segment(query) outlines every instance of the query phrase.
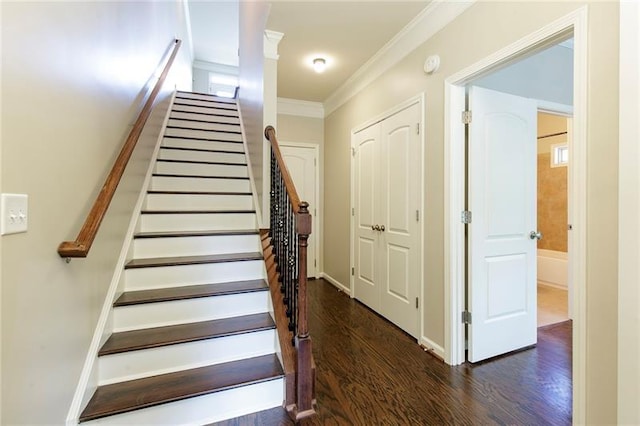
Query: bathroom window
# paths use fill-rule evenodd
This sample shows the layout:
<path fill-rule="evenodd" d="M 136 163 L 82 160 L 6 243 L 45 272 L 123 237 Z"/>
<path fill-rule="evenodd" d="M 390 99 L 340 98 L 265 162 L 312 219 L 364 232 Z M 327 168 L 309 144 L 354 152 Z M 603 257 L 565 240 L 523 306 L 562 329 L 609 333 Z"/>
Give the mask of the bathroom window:
<path fill-rule="evenodd" d="M 567 144 L 556 144 L 551 146 L 551 167 L 558 167 L 567 166 L 569 161 L 569 150 Z"/>

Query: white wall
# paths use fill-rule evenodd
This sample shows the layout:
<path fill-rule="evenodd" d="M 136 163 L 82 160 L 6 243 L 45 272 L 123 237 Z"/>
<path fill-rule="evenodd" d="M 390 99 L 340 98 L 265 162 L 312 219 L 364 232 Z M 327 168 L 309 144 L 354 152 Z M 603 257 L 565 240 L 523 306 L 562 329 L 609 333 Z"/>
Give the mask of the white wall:
<path fill-rule="evenodd" d="M 239 71 L 239 102 L 243 118 L 250 162 L 259 204 L 262 206 L 265 199 L 263 195 L 264 189 L 268 182 L 264 180 L 264 169 L 269 165 L 264 163 L 265 148 L 263 119 L 264 87 L 264 55 L 263 51 L 264 39 L 264 31 L 269 10 L 269 5 L 261 2 L 240 2 Z"/>
<path fill-rule="evenodd" d="M 472 83 L 475 85 L 520 96 L 567 105 L 573 105 L 573 50 L 561 45 L 556 45 L 495 72 Z"/>
<path fill-rule="evenodd" d="M 140 187 L 140 170 L 147 168 L 144 159 L 128 169 L 87 259 L 79 259 L 67 264 L 56 253 L 58 243 L 75 238 L 155 78 L 153 74 L 176 36 L 187 42 L 183 3 L 174 2 L 2 2 L 2 116 L 0 174 L 1 191 L 29 194 L 29 229 L 27 233 L 1 236 L 2 333 L 2 424 L 60 424 L 64 422 L 96 324 Z M 189 46 L 184 44 L 161 98 L 165 98 L 174 85 L 187 90 L 191 89 L 191 62 Z M 161 122 L 155 119 L 153 126 L 157 135 Z"/>

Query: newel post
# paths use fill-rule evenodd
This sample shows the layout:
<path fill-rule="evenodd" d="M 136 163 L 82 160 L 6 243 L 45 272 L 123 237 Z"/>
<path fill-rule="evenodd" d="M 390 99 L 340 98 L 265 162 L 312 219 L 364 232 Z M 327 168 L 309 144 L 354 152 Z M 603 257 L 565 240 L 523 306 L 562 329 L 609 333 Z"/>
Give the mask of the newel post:
<path fill-rule="evenodd" d="M 309 203 L 302 201 L 299 205 L 299 210 L 296 216 L 296 229 L 298 237 L 299 256 L 298 261 L 298 323 L 296 340 L 298 369 L 297 370 L 297 409 L 296 418 L 300 419 L 314 414 L 313 397 L 312 347 L 308 327 L 307 269 L 307 255 L 308 239 L 311 232 L 311 216 L 308 210 Z"/>

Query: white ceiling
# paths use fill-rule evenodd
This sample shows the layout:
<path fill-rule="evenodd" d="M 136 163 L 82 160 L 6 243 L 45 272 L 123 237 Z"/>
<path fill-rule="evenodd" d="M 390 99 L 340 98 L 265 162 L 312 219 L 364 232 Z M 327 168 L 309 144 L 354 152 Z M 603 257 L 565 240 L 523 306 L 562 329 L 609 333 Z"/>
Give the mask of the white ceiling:
<path fill-rule="evenodd" d="M 322 102 L 327 98 L 426 7 L 429 1 L 278 1 L 272 2 L 266 29 L 285 33 L 278 47 L 278 97 Z M 222 1 L 218 2 L 189 0 L 195 60 L 211 62 L 237 66 L 238 32 L 238 6 L 236 1 Z M 318 55 L 326 55 L 330 67 L 322 74 L 314 73 L 309 64 L 311 59 Z"/>

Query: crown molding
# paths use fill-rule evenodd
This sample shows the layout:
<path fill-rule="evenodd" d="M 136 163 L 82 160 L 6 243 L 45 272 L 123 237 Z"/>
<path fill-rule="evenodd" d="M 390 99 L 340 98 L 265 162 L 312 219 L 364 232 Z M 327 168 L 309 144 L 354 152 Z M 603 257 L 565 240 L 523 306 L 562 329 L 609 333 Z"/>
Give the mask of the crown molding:
<path fill-rule="evenodd" d="M 325 118 L 324 109 L 322 103 L 286 98 L 279 98 L 277 100 L 277 113 L 279 114 L 315 118 Z"/>
<path fill-rule="evenodd" d="M 428 6 L 377 52 L 344 83 L 324 101 L 324 108 L 326 116 L 330 114 L 371 83 L 385 72 L 434 35 L 470 7 L 476 0 L 449 1 L 445 0 L 433 0 Z"/>
<path fill-rule="evenodd" d="M 270 30 L 265 30 L 263 40 L 264 40 L 263 49 L 264 57 L 267 58 L 277 60 L 279 59 L 278 50 L 278 45 L 284 35 L 284 33 L 274 31 Z"/>

